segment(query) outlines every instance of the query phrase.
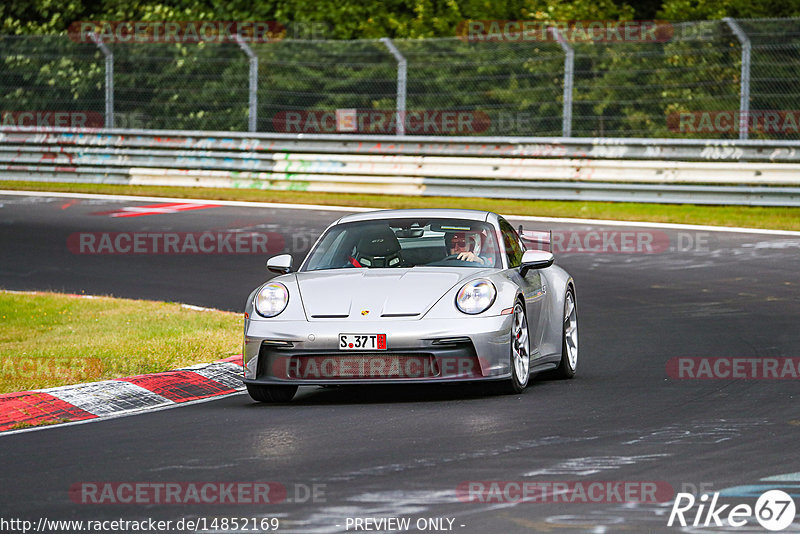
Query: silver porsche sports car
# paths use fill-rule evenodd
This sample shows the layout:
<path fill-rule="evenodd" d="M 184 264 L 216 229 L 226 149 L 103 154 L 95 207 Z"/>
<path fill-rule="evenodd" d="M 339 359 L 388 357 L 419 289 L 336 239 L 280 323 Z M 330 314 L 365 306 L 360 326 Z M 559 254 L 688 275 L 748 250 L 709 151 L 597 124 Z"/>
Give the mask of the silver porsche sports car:
<path fill-rule="evenodd" d="M 548 371 L 566 379 L 575 375 L 578 359 L 576 292 L 572 277 L 554 263 L 554 255 L 538 245 L 548 241 L 520 234 L 502 216 L 486 211 L 424 209 L 375 211 L 344 216 L 327 228 L 294 273 L 290 254 L 272 257 L 267 263 L 268 270 L 282 274 L 251 292 L 246 304 L 244 332 L 244 381 L 252 399 L 264 402 L 288 402 L 301 385 L 340 385 L 362 383 L 425 383 L 497 380 L 508 393 L 521 393 L 533 373 Z"/>

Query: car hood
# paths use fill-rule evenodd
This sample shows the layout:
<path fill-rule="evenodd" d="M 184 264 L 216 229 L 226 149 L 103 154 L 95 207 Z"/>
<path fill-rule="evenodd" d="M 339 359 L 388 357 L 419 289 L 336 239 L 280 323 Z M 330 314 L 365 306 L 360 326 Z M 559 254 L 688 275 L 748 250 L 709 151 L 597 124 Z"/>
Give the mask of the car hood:
<path fill-rule="evenodd" d="M 463 280 L 470 278 L 483 271 L 470 268 L 448 269 L 432 267 L 416 267 L 405 269 L 398 268 L 386 269 L 367 269 L 307 272 L 296 273 L 299 289 L 308 320 L 317 320 L 365 317 L 370 319 L 387 318 L 419 318 L 449 290 Z"/>

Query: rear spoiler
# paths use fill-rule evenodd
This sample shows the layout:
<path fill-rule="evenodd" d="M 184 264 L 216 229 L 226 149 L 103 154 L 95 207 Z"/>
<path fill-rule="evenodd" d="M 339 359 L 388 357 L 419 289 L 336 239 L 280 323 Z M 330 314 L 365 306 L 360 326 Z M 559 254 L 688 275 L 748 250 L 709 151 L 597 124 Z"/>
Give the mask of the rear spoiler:
<path fill-rule="evenodd" d="M 553 241 L 552 236 L 552 230 L 548 231 L 538 231 L 524 230 L 521 224 L 518 229 L 518 233 L 525 246 L 526 250 L 540 250 L 550 252 L 552 252 L 552 245 Z"/>

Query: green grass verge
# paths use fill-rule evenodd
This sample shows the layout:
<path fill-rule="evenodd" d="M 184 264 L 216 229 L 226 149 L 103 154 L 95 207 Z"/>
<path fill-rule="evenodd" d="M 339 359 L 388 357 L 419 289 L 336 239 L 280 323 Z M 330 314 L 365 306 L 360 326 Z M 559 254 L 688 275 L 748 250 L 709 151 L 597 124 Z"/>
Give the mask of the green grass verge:
<path fill-rule="evenodd" d="M 538 201 L 493 199 L 458 197 L 407 197 L 403 196 L 258 190 L 252 189 L 225 189 L 95 184 L 77 184 L 10 181 L 1 181 L 0 187 L 5 189 L 172 197 L 214 200 L 232 200 L 302 204 L 317 204 L 362 207 L 389 208 L 464 208 L 488 210 L 507 215 L 525 215 L 674 223 L 790 230 L 800 230 L 800 208 L 771 207 L 718 206 L 566 201 Z"/>
<path fill-rule="evenodd" d="M 0 320 L 3 326 L 0 330 L 0 393 L 42 388 L 164 371 L 198 363 L 209 362 L 241 353 L 241 336 L 242 320 L 240 314 L 220 311 L 198 311 L 184 308 L 180 304 L 106 297 L 84 298 L 54 293 L 23 294 L 0 291 Z"/>
<path fill-rule="evenodd" d="M 8 430 L 18 430 L 42 426 L 46 426 L 67 423 L 71 421 L 69 418 L 61 418 L 57 419 L 38 421 L 33 423 L 27 422 L 23 422 L 17 423 L 11 426 Z"/>

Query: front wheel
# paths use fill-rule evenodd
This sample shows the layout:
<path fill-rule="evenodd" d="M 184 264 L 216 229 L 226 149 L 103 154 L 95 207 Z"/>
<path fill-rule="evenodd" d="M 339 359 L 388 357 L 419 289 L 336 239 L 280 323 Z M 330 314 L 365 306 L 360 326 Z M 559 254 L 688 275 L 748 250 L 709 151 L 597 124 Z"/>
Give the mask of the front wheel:
<path fill-rule="evenodd" d="M 517 394 L 522 392 L 528 384 L 530 376 L 530 351 L 528 325 L 524 308 L 518 300 L 514 307 L 512 327 L 511 328 L 510 351 L 511 380 L 508 384 L 507 393 L 512 394 Z"/>
<path fill-rule="evenodd" d="M 576 301 L 573 289 L 569 286 L 565 295 L 562 334 L 562 352 L 560 364 L 555 373 L 558 378 L 568 379 L 574 377 L 577 370 L 578 358 L 578 327 Z"/>
<path fill-rule="evenodd" d="M 266 403 L 280 403 L 289 402 L 294 396 L 298 388 L 296 385 L 270 385 L 246 384 L 247 391 L 253 400 Z"/>

